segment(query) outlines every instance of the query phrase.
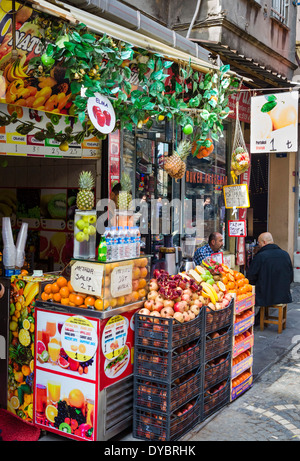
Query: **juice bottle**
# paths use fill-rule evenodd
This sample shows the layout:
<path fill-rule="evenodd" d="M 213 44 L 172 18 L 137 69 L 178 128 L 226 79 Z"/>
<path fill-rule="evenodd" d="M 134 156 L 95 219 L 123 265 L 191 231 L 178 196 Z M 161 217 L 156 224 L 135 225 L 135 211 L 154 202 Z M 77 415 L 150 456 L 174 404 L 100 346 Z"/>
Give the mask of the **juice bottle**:
<path fill-rule="evenodd" d="M 98 261 L 106 261 L 107 251 L 107 249 L 105 236 L 104 233 L 101 237 L 100 242 L 98 249 Z"/>
<path fill-rule="evenodd" d="M 136 238 L 135 227 L 132 227 L 129 229 L 130 233 L 130 252 L 131 256 L 130 257 L 134 258 L 136 255 Z"/>

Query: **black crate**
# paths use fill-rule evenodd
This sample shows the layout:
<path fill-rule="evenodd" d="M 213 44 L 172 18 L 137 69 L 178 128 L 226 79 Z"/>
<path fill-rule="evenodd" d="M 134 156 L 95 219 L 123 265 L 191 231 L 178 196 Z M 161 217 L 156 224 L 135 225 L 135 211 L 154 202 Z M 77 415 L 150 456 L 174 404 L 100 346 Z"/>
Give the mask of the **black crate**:
<path fill-rule="evenodd" d="M 180 407 L 193 398 L 197 398 L 201 392 L 202 378 L 201 369 L 195 369 L 171 383 L 162 383 L 134 376 L 134 402 L 136 406 L 165 413 L 169 413 Z"/>
<path fill-rule="evenodd" d="M 231 351 L 221 356 L 217 357 L 210 361 L 205 364 L 204 371 L 204 389 L 211 387 L 217 383 L 229 377 L 231 372 Z"/>
<path fill-rule="evenodd" d="M 232 347 L 232 333 L 233 329 L 231 325 L 230 327 L 211 333 L 206 336 L 205 345 L 205 362 L 213 359 L 227 352 L 231 351 Z"/>
<path fill-rule="evenodd" d="M 203 414 L 203 420 L 215 413 L 217 411 L 225 405 L 230 402 L 230 378 L 223 381 L 212 387 L 204 391 Z"/>
<path fill-rule="evenodd" d="M 198 339 L 203 333 L 204 309 L 201 309 L 199 315 L 194 319 L 187 322 L 181 323 L 172 318 L 168 319 L 159 317 L 154 317 L 137 313 L 135 315 L 135 345 L 155 347 L 161 349 L 170 350 L 187 343 L 194 339 Z"/>
<path fill-rule="evenodd" d="M 202 399 L 198 398 L 199 399 L 194 399 L 173 413 L 165 414 L 151 410 L 134 407 L 133 416 L 133 437 L 144 440 L 170 441 L 177 440 L 192 429 L 196 425 L 199 423 L 202 410 Z M 191 407 L 188 409 L 188 404 Z"/>
<path fill-rule="evenodd" d="M 234 302 L 233 297 L 230 302 L 226 308 L 219 310 L 212 310 L 210 307 L 206 306 L 205 321 L 205 329 L 206 333 L 208 333 L 225 327 L 232 324 L 233 320 Z"/>
<path fill-rule="evenodd" d="M 160 380 L 165 383 L 171 383 L 177 378 L 184 375 L 189 371 L 199 367 L 203 361 L 203 342 L 200 338 L 198 341 L 195 341 L 170 351 L 159 350 L 155 348 L 136 346 L 135 344 L 134 353 L 134 373 L 136 377 Z"/>

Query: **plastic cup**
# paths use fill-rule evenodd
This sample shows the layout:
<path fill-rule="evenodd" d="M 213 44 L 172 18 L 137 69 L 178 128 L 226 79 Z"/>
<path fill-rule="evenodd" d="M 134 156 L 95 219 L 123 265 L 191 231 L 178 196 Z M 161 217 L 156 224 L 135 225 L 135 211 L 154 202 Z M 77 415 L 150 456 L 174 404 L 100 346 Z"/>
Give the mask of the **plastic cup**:
<path fill-rule="evenodd" d="M 16 254 L 16 250 L 14 245 L 5 245 L 3 249 L 3 264 L 5 268 L 14 268 L 15 266 Z"/>
<path fill-rule="evenodd" d="M 9 217 L 3 217 L 2 220 L 2 234 L 4 246 L 7 245 L 14 245 L 13 235 L 12 233 L 11 222 Z"/>
<path fill-rule="evenodd" d="M 24 252 L 25 247 L 27 238 L 28 224 L 29 223 L 22 223 L 22 225 L 18 235 L 16 246 L 16 249 L 22 251 L 20 252 Z"/>

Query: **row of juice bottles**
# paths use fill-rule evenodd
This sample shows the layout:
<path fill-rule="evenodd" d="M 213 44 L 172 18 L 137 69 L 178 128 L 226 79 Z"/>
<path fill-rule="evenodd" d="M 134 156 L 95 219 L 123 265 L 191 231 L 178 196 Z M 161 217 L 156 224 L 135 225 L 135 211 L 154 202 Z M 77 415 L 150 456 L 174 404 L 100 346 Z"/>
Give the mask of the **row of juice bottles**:
<path fill-rule="evenodd" d="M 100 243 L 98 249 L 98 261 L 110 261 L 135 258 L 140 256 L 141 234 L 138 226 L 131 227 L 127 226 L 124 227 L 120 226 L 118 227 L 105 228 L 105 233 L 101 237 Z"/>

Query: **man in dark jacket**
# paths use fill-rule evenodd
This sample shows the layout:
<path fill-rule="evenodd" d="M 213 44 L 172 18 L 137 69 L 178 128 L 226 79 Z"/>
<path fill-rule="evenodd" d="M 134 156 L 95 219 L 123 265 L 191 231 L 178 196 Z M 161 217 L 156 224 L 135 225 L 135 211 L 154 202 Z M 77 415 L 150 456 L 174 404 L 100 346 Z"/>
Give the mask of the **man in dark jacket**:
<path fill-rule="evenodd" d="M 291 303 L 292 299 L 290 289 L 290 285 L 293 280 L 293 266 L 289 254 L 273 242 L 273 237 L 268 231 L 259 235 L 258 239 L 259 251 L 254 257 L 251 263 L 247 274 L 250 284 L 255 285 L 255 290 L 256 304 L 259 306 L 271 306 L 275 304 L 284 304 Z"/>

